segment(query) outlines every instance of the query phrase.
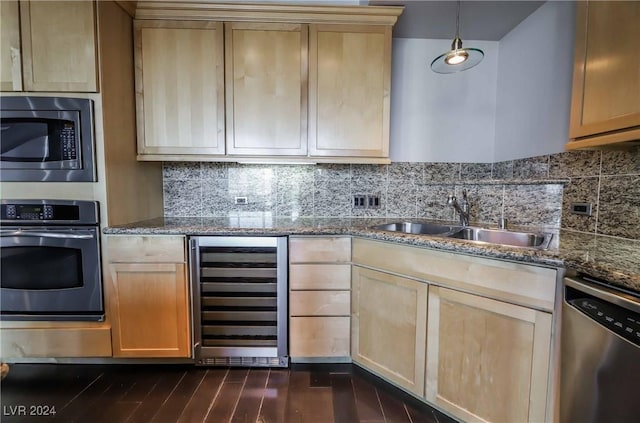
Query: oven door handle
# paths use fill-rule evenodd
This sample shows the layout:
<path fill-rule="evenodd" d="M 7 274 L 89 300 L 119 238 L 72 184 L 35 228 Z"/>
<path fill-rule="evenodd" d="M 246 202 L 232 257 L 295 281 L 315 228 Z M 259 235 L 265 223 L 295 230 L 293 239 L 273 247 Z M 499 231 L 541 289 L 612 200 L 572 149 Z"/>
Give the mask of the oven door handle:
<path fill-rule="evenodd" d="M 20 230 L 0 230 L 0 237 L 36 237 L 43 238 L 66 239 L 70 239 L 85 240 L 92 239 L 96 236 L 89 231 L 61 230 L 55 232 Z"/>

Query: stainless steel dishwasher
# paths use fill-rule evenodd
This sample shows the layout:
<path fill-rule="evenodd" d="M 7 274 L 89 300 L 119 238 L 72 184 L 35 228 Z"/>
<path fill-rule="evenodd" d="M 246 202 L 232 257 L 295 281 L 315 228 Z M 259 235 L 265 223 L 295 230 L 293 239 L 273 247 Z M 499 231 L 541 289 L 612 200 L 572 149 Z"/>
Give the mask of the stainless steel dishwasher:
<path fill-rule="evenodd" d="M 640 389 L 640 296 L 634 293 L 618 289 L 598 280 L 587 277 L 564 278 L 564 296 L 562 306 L 560 422 L 595 422 L 638 422 L 640 418 L 638 402 Z"/>
<path fill-rule="evenodd" d="M 194 356 L 197 365 L 248 366 L 288 367 L 287 315 L 287 237 L 240 237 L 242 236 L 190 237 L 190 257 L 193 300 Z"/>

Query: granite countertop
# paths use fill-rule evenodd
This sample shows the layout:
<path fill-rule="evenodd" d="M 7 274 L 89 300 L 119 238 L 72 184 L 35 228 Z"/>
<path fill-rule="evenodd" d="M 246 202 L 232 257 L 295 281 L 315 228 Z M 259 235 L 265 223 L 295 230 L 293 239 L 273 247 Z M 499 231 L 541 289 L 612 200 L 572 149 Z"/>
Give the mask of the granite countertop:
<path fill-rule="evenodd" d="M 268 214 L 256 213 L 247 215 L 231 215 L 227 217 L 199 218 L 160 218 L 105 228 L 103 232 L 107 234 L 165 234 L 200 235 L 351 235 L 459 253 L 559 267 L 564 266 L 608 281 L 621 287 L 640 292 L 640 241 L 562 230 L 546 230 L 554 233 L 549 250 L 539 250 L 473 242 L 443 237 L 399 233 L 370 229 L 373 225 L 401 221 L 423 221 L 418 219 L 388 218 L 384 219 L 362 218 L 309 218 L 273 217 Z"/>

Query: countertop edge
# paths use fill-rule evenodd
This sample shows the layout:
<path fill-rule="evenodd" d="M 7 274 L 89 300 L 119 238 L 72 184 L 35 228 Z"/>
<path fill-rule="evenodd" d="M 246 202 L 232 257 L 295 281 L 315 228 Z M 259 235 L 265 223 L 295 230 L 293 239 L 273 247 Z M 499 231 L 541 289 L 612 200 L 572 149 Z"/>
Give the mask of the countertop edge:
<path fill-rule="evenodd" d="M 321 226 L 290 226 L 258 227 L 252 228 L 239 226 L 233 227 L 218 225 L 186 224 L 166 225 L 152 221 L 138 222 L 118 227 L 108 227 L 103 229 L 104 235 L 170 235 L 195 236 L 351 236 L 447 252 L 556 268 L 567 268 L 609 281 L 614 284 L 640 293 L 640 273 L 627 266 L 619 264 L 614 260 L 596 260 L 582 248 L 553 248 L 546 250 L 540 250 L 471 242 L 464 240 L 425 235 L 398 233 L 374 229 L 367 226 L 354 226 L 350 224 L 341 224 Z M 599 239 L 595 234 L 574 233 L 565 230 L 560 236 L 579 236 L 591 241 Z"/>
<path fill-rule="evenodd" d="M 288 228 L 283 229 L 273 228 L 258 228 L 254 229 L 240 228 L 211 228 L 205 229 L 196 227 L 192 228 L 185 227 L 175 228 L 152 228 L 136 227 L 116 228 L 104 228 L 103 233 L 109 235 L 173 235 L 196 236 L 247 236 L 259 234 L 269 236 L 332 236 L 337 235 L 358 237 L 444 251 L 490 258 L 501 259 L 554 267 L 564 267 L 564 260 L 554 250 L 538 250 L 487 244 L 471 243 L 461 240 L 424 235 L 417 235 L 397 233 L 363 228 L 336 228 L 332 227 L 322 228 Z"/>

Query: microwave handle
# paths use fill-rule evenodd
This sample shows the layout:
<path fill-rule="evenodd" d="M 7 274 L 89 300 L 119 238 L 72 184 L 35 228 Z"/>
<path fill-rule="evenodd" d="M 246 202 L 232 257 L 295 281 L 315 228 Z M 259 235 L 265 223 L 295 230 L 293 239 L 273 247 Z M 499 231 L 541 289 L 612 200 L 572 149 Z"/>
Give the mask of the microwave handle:
<path fill-rule="evenodd" d="M 88 231 L 74 231 L 65 233 L 65 230 L 59 230 L 55 232 L 37 231 L 9 230 L 0 230 L 0 237 L 37 237 L 44 238 L 67 239 L 76 239 L 81 240 L 92 239 L 94 238 L 94 234 Z"/>

